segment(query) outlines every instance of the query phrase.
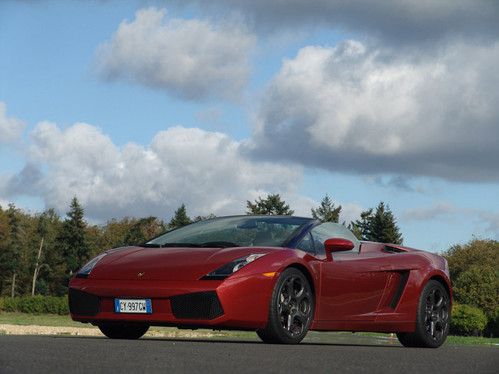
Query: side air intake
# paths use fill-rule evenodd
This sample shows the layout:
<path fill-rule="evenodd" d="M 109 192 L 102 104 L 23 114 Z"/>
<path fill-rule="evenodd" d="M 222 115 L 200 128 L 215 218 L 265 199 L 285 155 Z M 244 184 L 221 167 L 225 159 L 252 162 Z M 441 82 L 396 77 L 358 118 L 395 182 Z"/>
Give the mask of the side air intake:
<path fill-rule="evenodd" d="M 93 316 L 97 315 L 100 311 L 100 299 L 98 296 L 81 291 L 69 288 L 69 307 L 72 314 L 80 316 Z"/>

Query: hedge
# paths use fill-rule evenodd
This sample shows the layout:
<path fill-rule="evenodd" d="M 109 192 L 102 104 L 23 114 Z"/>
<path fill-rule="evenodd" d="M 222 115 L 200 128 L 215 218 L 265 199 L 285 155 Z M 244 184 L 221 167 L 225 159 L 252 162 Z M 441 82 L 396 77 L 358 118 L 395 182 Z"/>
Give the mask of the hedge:
<path fill-rule="evenodd" d="M 10 297 L 0 298 L 0 310 L 7 312 L 19 312 L 37 314 L 46 314 L 44 313 L 52 314 L 65 315 L 69 314 L 69 307 L 67 297 L 37 296 L 31 296 L 33 297 L 12 298 Z"/>
<path fill-rule="evenodd" d="M 450 329 L 452 333 L 462 335 L 476 335 L 481 334 L 486 327 L 488 320 L 482 310 L 476 307 L 464 304 L 459 304 L 455 303 L 452 308 L 451 323 Z"/>

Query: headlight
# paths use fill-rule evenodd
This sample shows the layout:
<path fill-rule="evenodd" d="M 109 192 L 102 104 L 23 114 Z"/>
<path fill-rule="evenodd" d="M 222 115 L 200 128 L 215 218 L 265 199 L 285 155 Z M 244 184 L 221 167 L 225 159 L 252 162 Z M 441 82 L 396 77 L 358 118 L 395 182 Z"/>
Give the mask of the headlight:
<path fill-rule="evenodd" d="M 257 254 L 252 254 L 242 257 L 227 264 L 209 273 L 201 279 L 208 280 L 214 280 L 216 279 L 221 280 L 226 278 L 239 270 L 248 264 L 261 257 L 265 255 L 265 253 L 261 253 Z"/>
<path fill-rule="evenodd" d="M 76 278 L 87 278 L 90 273 L 94 267 L 107 253 L 108 252 L 104 252 L 97 256 L 91 260 L 85 265 L 80 269 L 76 276 Z"/>

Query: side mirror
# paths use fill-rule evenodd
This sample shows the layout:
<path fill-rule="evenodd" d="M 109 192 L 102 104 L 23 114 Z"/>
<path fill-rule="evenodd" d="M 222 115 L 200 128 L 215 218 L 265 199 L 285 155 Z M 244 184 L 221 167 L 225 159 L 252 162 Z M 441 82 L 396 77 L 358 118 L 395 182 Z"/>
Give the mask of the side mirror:
<path fill-rule="evenodd" d="M 332 260 L 332 253 L 335 252 L 348 251 L 354 248 L 354 244 L 352 241 L 345 239 L 338 238 L 334 238 L 332 239 L 327 239 L 324 244 L 328 260 Z"/>

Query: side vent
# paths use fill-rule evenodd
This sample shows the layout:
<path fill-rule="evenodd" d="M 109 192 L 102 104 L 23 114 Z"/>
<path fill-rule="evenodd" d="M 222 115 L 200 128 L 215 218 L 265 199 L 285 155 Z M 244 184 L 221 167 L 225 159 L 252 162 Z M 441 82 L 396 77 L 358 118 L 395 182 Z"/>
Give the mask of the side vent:
<path fill-rule="evenodd" d="M 397 290 L 392 301 L 390 305 L 391 310 L 395 310 L 399 302 L 407 283 L 410 271 L 405 271 L 401 273 L 401 276 Z"/>
<path fill-rule="evenodd" d="M 396 246 L 388 245 L 385 244 L 384 247 L 384 252 L 395 253 L 401 253 L 406 252 L 408 251 L 404 249 Z"/>

